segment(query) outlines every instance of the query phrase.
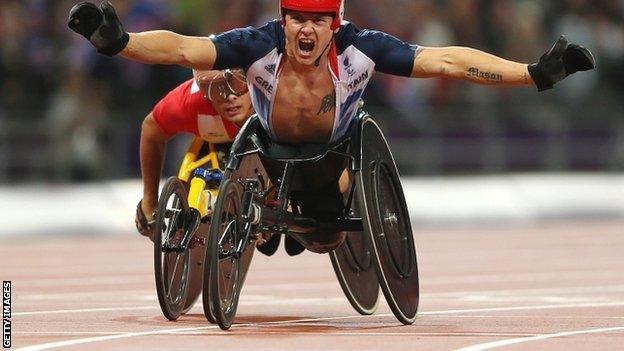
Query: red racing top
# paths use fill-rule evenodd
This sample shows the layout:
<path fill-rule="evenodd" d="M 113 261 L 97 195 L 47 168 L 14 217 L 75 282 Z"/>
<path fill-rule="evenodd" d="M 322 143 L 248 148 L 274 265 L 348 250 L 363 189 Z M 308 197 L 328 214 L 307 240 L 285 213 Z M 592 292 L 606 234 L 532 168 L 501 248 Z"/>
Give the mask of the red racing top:
<path fill-rule="evenodd" d="M 189 79 L 171 91 L 156 104 L 152 112 L 153 119 L 160 128 L 166 135 L 171 136 L 183 132 L 187 132 L 200 137 L 209 142 L 217 144 L 229 142 L 233 141 L 240 129 L 237 125 L 221 117 L 217 112 L 210 101 L 206 99 L 193 79 Z"/>

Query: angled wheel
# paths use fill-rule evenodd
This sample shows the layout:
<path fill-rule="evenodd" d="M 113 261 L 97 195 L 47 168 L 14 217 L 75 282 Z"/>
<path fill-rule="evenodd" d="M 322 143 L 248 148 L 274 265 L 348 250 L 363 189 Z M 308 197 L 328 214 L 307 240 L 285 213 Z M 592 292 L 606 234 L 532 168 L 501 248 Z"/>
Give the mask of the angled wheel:
<path fill-rule="evenodd" d="M 409 216 L 397 169 L 384 137 L 374 121 L 367 119 L 362 126 L 362 140 L 367 140 L 362 145 L 362 170 L 356 175 L 356 187 L 360 190 L 357 194 L 359 206 L 366 209 L 366 214 L 363 219 L 365 230 L 374 255 L 374 261 L 380 285 L 387 301 L 397 319 L 405 324 L 412 324 L 416 317 L 419 299 L 419 285 L 415 245 Z"/>
<path fill-rule="evenodd" d="M 210 265 L 209 260 L 208 253 L 210 242 L 209 238 L 210 232 L 210 225 L 203 230 L 204 234 L 203 238 L 205 238 L 204 245 L 200 248 L 203 252 L 201 258 L 202 256 L 203 261 L 201 265 L 201 268 L 203 272 L 203 278 L 199 281 L 201 281 L 200 291 L 202 296 L 202 302 L 204 314 L 207 320 L 211 323 L 216 324 L 217 320 L 211 306 L 210 301 L 210 295 L 209 290 L 207 287 L 209 283 Z M 204 229 L 202 224 L 202 226 L 200 226 L 200 230 Z"/>
<path fill-rule="evenodd" d="M 186 314 L 194 305 L 202 292 L 205 256 L 206 249 L 205 248 L 206 238 L 209 228 L 209 223 L 202 223 L 195 232 L 189 248 L 190 252 L 189 277 L 188 280 L 188 293 L 182 314 Z M 216 323 L 216 320 L 212 319 L 210 323 Z"/>
<path fill-rule="evenodd" d="M 208 295 L 208 301 L 204 299 L 205 313 L 213 313 L 220 327 L 225 330 L 230 328 L 234 320 L 243 283 L 254 249 L 253 245 L 244 244 L 244 250 L 241 256 L 236 256 L 234 252 L 244 238 L 241 202 L 241 185 L 226 178 L 221 185 L 219 195 L 214 209 L 207 247 L 205 270 L 210 272 L 204 276 L 204 296 Z M 210 310 L 206 311 L 206 302 L 207 302 Z"/>
<path fill-rule="evenodd" d="M 366 244 L 363 232 L 348 232 L 344 243 L 337 249 L 329 253 L 333 268 L 344 293 L 353 308 L 359 313 L 363 315 L 370 315 L 374 313 L 377 308 L 379 297 L 379 283 L 373 263 L 373 257 L 370 250 L 370 246 Z M 351 213 L 353 217 L 360 217 L 358 210 L 354 208 Z"/>
<path fill-rule="evenodd" d="M 155 222 L 154 251 L 154 262 L 156 287 L 159 303 L 164 316 L 170 320 L 175 320 L 185 311 L 188 291 L 190 260 L 191 256 L 189 250 L 182 250 L 176 249 L 184 234 L 186 216 L 188 212 L 187 193 L 181 181 L 175 177 L 171 177 L 166 182 L 160 195 Z"/>

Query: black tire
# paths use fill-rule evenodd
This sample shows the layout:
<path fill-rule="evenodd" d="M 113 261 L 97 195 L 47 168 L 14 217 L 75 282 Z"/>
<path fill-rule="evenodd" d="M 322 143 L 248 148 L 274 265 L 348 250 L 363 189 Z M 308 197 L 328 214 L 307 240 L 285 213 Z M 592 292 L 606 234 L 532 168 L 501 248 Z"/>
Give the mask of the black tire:
<path fill-rule="evenodd" d="M 363 315 L 371 315 L 376 311 L 379 299 L 379 283 L 373 263 L 373 258 L 370 250 L 370 246 L 365 239 L 363 232 L 347 232 L 346 238 L 343 244 L 335 250 L 329 253 L 330 258 L 335 273 L 343 291 L 346 297 L 354 309 L 359 313 Z M 357 206 L 353 206 L 352 214 L 355 218 L 360 216 Z"/>
<path fill-rule="evenodd" d="M 206 318 L 209 322 L 213 324 L 217 324 L 217 319 L 214 312 L 212 308 L 210 288 L 209 289 L 211 271 L 210 270 L 210 261 L 211 257 L 209 252 L 211 243 L 210 236 L 211 238 L 211 232 L 209 228 L 206 240 L 203 269 L 204 271 L 202 283 L 202 302 L 204 314 Z M 214 211 L 213 216 L 211 220 L 211 228 L 214 221 Z"/>
<path fill-rule="evenodd" d="M 206 247 L 205 249 L 206 238 L 209 228 L 209 223 L 202 223 L 198 228 L 194 234 L 198 241 L 204 244 L 191 244 L 190 253 L 190 263 L 188 285 L 188 294 L 182 314 L 188 313 L 192 308 L 202 292 Z M 212 319 L 211 323 L 216 323 L 216 320 Z"/>
<path fill-rule="evenodd" d="M 213 313 L 221 329 L 226 330 L 230 328 L 234 320 L 243 283 L 254 249 L 254 245 L 246 245 L 243 254 L 238 258 L 226 255 L 233 249 L 238 246 L 244 235 L 241 230 L 243 225 L 241 214 L 241 185 L 226 178 L 222 183 L 213 214 L 209 235 L 206 257 L 207 261 L 206 268 L 210 273 L 204 276 L 204 297 L 209 291 L 208 298 L 210 306 L 209 311 Z"/>
<path fill-rule="evenodd" d="M 221 196 L 218 196 L 211 218 L 211 222 L 207 234 L 204 261 L 204 269 L 202 293 L 202 301 L 204 314 L 206 318 L 210 323 L 217 324 L 218 322 L 216 315 L 213 309 L 211 286 L 211 264 L 213 248 L 212 238 L 215 236 L 212 230 L 213 227 L 221 226 L 222 219 L 217 214 L 222 206 L 221 204 L 224 200 L 220 200 Z M 232 174 L 227 171 L 220 186 L 219 194 L 221 194 L 227 179 Z"/>
<path fill-rule="evenodd" d="M 397 319 L 404 324 L 411 324 L 415 321 L 419 302 L 419 284 L 415 244 L 408 212 L 397 169 L 387 144 L 376 123 L 369 119 L 362 125 L 362 140 L 367 140 L 362 146 L 362 170 L 356 176 L 357 197 L 359 206 L 366 209 L 366 214 L 363 218 L 365 231 L 374 256 L 374 261 L 380 285 L 387 302 Z"/>
<path fill-rule="evenodd" d="M 185 221 L 188 210 L 187 193 L 181 181 L 175 177 L 171 177 L 166 182 L 160 195 L 155 222 L 154 245 L 154 262 L 156 289 L 160 306 L 165 317 L 170 320 L 176 320 L 187 308 L 188 284 L 189 280 L 190 256 L 189 250 L 182 252 L 166 252 L 162 249 L 173 240 L 181 240 L 184 233 Z"/>

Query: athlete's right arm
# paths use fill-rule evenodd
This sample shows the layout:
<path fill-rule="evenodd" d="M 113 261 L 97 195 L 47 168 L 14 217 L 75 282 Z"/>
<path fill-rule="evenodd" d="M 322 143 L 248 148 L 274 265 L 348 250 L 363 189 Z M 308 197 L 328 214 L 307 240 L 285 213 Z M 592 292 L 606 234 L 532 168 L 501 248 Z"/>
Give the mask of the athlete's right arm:
<path fill-rule="evenodd" d="M 151 112 L 143 121 L 141 130 L 140 147 L 140 162 L 143 185 L 143 193 L 142 204 L 144 213 L 149 216 L 155 209 L 158 203 L 158 189 L 160 176 L 164 163 L 166 143 L 170 137 L 161 130 L 154 119 Z"/>
<path fill-rule="evenodd" d="M 103 1 L 99 7 L 89 2 L 84 2 L 76 5 L 70 10 L 68 26 L 74 31 L 84 36 L 96 47 L 99 53 L 111 56 L 119 54 L 126 58 L 144 63 L 157 64 L 175 64 L 197 69 L 212 69 L 216 58 L 216 48 L 210 39 L 202 37 L 192 37 L 180 35 L 169 31 L 154 31 L 130 34 L 125 31 L 112 5 L 107 1 Z"/>
<path fill-rule="evenodd" d="M 121 56 L 132 60 L 150 64 L 175 64 L 191 68 L 202 70 L 209 70 L 213 67 L 216 56 L 216 49 L 214 44 L 209 38 L 203 37 L 192 37 L 180 35 L 169 31 L 160 30 L 138 33 L 129 33 L 129 40 L 127 46 L 119 53 Z"/>

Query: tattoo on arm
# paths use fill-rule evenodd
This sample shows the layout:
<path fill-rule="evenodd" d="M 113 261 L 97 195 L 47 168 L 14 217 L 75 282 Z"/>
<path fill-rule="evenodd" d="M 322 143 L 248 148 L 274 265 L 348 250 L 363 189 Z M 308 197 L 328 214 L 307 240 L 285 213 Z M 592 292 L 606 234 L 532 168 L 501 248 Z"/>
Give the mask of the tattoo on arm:
<path fill-rule="evenodd" d="M 503 80 L 503 75 L 501 74 L 490 72 L 484 72 L 474 67 L 472 67 L 468 69 L 467 74 L 468 77 L 479 78 L 484 79 L 488 81 L 495 82 L 502 82 Z"/>
<path fill-rule="evenodd" d="M 317 115 L 320 115 L 328 112 L 334 109 L 335 109 L 336 101 L 336 94 L 335 89 L 333 92 L 327 95 L 322 99 L 319 111 L 318 111 Z"/>

